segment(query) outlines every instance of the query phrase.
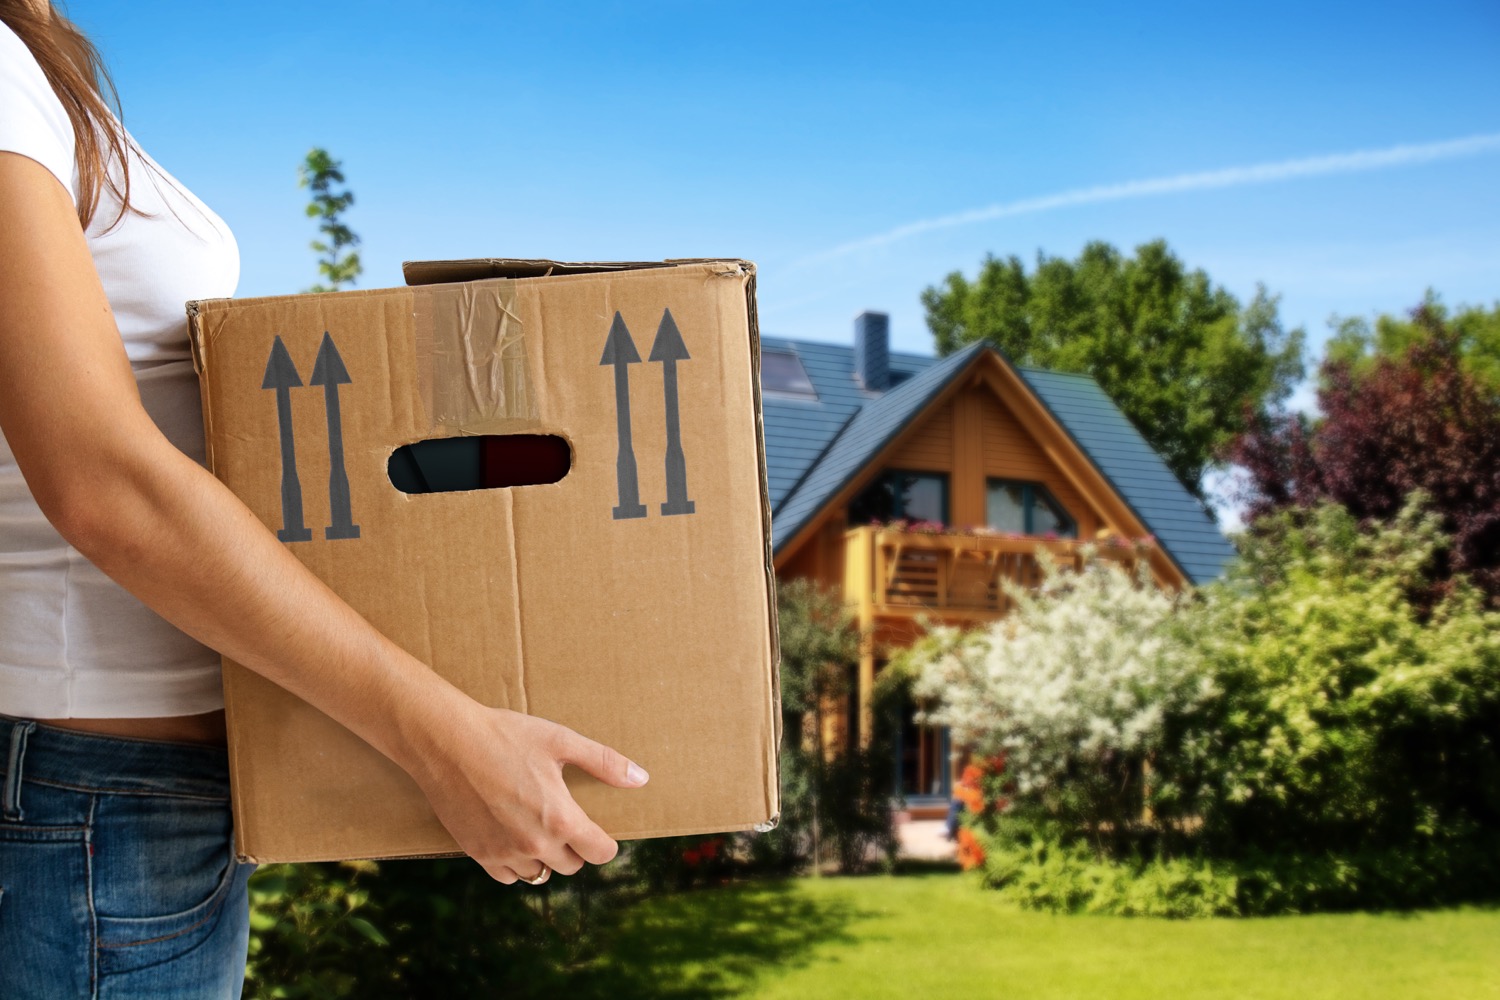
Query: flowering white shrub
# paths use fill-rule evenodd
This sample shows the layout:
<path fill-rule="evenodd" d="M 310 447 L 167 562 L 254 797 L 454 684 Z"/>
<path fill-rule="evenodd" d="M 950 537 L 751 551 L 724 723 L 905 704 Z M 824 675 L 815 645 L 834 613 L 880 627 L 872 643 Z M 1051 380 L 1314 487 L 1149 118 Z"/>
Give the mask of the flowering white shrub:
<path fill-rule="evenodd" d="M 1007 618 L 969 634 L 941 627 L 915 649 L 906 665 L 917 673 L 915 695 L 928 701 L 927 722 L 951 727 L 954 743 L 985 757 L 1004 755 L 1006 775 L 1018 799 L 1045 794 L 1070 772 L 1077 787 L 1104 779 L 1126 759 L 1142 760 L 1159 741 L 1167 714 L 1187 708 L 1213 692 L 1210 682 L 1195 669 L 1184 640 L 1169 627 L 1177 597 L 1154 586 L 1143 558 L 1135 575 L 1085 549 L 1082 573 L 1062 568 L 1042 552 L 1043 584 L 1033 592 L 1007 583 L 1014 606 Z"/>

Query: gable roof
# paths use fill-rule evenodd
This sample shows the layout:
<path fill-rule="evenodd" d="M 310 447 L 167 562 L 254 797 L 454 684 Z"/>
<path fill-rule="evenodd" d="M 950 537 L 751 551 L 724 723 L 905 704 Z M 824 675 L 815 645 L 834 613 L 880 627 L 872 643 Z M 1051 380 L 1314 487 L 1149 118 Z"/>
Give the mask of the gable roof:
<path fill-rule="evenodd" d="M 992 346 L 978 342 L 944 359 L 892 353 L 889 361 L 897 383 L 883 394 L 862 389 L 855 374 L 852 347 L 764 338 L 763 348 L 797 353 L 818 398 L 783 398 L 773 391 L 763 397 L 768 476 L 773 515 L 774 551 L 778 553 L 955 379 L 987 351 L 1010 365 Z M 1200 584 L 1217 577 L 1235 553 L 1199 500 L 1187 490 L 1091 377 L 1010 366 L 1061 428 L 1159 542 L 1163 550 L 1193 583 Z"/>

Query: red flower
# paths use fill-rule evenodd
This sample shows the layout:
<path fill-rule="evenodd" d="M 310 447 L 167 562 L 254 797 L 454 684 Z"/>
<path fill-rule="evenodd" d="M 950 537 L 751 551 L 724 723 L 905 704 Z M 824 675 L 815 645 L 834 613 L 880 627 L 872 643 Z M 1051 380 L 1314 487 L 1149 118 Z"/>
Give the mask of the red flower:
<path fill-rule="evenodd" d="M 995 811 L 1002 811 L 1008 804 L 1008 799 L 999 796 L 987 804 L 984 793 L 986 780 L 1001 775 L 1005 768 L 1006 756 L 1002 753 L 986 758 L 981 758 L 966 765 L 954 790 L 954 798 L 961 802 L 969 813 L 977 815 L 985 811 L 987 806 Z"/>
<path fill-rule="evenodd" d="M 682 858 L 684 864 L 691 868 L 711 861 L 717 858 L 719 851 L 724 842 L 722 837 L 714 837 L 705 840 L 683 851 Z"/>
<path fill-rule="evenodd" d="M 957 834 L 958 846 L 958 860 L 963 870 L 970 870 L 981 866 L 985 859 L 985 853 L 978 839 L 968 827 L 960 827 Z"/>

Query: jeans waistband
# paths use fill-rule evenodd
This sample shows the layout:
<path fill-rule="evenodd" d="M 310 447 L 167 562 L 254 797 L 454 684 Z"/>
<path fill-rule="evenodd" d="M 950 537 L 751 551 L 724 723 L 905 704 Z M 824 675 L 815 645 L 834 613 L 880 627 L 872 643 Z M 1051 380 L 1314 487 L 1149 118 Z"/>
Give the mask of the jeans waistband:
<path fill-rule="evenodd" d="M 228 752 L 221 747 L 84 733 L 0 714 L 0 765 L 4 766 L 3 788 L 9 790 L 25 778 L 82 790 L 108 793 L 173 795 L 227 800 L 229 796 Z"/>

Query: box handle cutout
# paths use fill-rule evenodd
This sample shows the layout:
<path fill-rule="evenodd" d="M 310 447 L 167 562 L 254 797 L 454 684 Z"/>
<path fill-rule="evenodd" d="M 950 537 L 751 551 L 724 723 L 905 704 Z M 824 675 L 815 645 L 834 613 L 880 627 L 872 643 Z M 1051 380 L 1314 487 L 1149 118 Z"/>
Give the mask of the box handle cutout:
<path fill-rule="evenodd" d="M 388 462 L 388 475 L 393 486 L 407 495 L 481 490 L 556 483 L 565 477 L 571 468 L 571 448 L 566 440 L 556 435 L 517 434 L 435 438 L 404 445 L 392 453 Z"/>

